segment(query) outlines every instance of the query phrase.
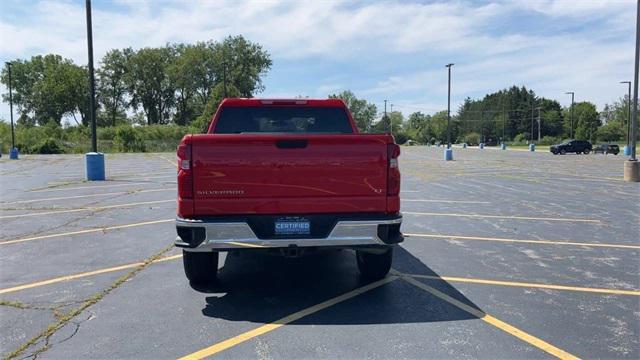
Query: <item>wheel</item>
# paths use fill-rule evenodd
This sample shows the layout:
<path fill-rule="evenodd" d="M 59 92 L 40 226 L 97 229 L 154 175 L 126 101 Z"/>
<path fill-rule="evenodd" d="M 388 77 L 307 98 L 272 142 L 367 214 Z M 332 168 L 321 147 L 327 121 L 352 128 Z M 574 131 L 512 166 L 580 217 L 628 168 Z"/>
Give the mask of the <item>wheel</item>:
<path fill-rule="evenodd" d="M 185 274 L 189 281 L 195 284 L 205 284 L 214 282 L 217 274 L 218 260 L 218 252 L 191 252 L 183 250 L 183 263 Z"/>
<path fill-rule="evenodd" d="M 615 152 L 612 154 L 617 155 L 619 154 L 619 151 L 613 151 Z"/>
<path fill-rule="evenodd" d="M 561 149 L 560 152 L 561 155 L 565 155 L 566 154 L 566 150 L 565 149 Z"/>
<path fill-rule="evenodd" d="M 585 154 L 589 154 L 590 153 L 590 149 L 586 149 L 582 152 Z"/>
<path fill-rule="evenodd" d="M 390 270 L 392 262 L 393 252 L 393 248 L 390 247 L 382 253 L 371 253 L 358 250 L 356 251 L 356 255 L 358 268 L 362 276 L 367 279 L 376 280 L 384 278 Z"/>

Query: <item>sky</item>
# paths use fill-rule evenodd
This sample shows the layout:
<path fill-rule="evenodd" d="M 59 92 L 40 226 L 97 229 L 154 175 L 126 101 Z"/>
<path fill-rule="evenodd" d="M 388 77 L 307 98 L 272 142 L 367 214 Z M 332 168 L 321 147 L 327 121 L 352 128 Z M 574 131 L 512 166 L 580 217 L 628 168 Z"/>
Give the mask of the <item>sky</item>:
<path fill-rule="evenodd" d="M 633 79 L 636 0 L 404 1 L 328 1 L 154 0 L 93 0 L 93 29 L 96 66 L 104 53 L 113 48 L 161 46 L 169 42 L 194 43 L 198 41 L 220 40 L 229 35 L 241 35 L 262 45 L 271 55 L 273 65 L 264 80 L 265 90 L 256 97 L 289 98 L 300 95 L 318 99 L 348 89 L 359 97 L 375 103 L 382 112 L 385 100 L 406 115 L 416 111 L 431 114 L 447 108 L 447 64 L 453 62 L 451 96 L 453 112 L 468 97 L 473 99 L 513 85 L 531 87 L 537 95 L 558 100 L 564 106 L 570 105 L 571 97 L 564 92 L 574 91 L 576 101 L 592 101 L 601 110 L 605 104 L 615 101 L 625 94 L 628 88 L 619 82 Z M 55 53 L 81 64 L 87 64 L 86 27 L 84 1 L 68 1 L 0 0 L 0 62 L 27 58 L 40 54 Z M 8 119 L 9 105 L 3 102 L 0 106 L 0 118 Z M 0 86 L 0 93 L 8 90 Z"/>

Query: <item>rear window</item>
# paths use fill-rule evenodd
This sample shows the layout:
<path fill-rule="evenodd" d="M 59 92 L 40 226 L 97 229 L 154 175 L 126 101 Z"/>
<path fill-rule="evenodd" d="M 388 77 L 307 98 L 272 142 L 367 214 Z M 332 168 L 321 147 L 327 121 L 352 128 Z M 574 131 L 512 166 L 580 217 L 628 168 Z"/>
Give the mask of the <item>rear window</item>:
<path fill-rule="evenodd" d="M 218 134 L 265 133 L 310 133 L 333 134 L 352 134 L 353 130 L 346 113 L 343 108 L 332 108 L 310 107 L 223 107 L 213 132 Z"/>

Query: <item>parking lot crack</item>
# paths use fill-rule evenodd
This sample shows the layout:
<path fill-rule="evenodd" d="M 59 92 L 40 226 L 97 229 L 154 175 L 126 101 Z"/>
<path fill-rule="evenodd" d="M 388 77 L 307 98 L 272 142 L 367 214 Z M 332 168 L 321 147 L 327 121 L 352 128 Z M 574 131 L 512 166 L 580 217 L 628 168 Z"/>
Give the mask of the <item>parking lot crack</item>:
<path fill-rule="evenodd" d="M 153 262 L 161 257 L 172 249 L 173 245 L 171 244 L 142 261 L 140 265 L 132 269 L 131 271 L 115 280 L 112 284 L 96 293 L 82 302 L 80 306 L 72 309 L 65 313 L 56 315 L 57 321 L 51 324 L 42 332 L 29 340 L 4 358 L 6 360 L 15 359 L 27 350 L 42 340 L 44 340 L 44 345 L 33 352 L 29 357 L 36 358 L 50 347 L 49 340 L 55 333 L 66 325 L 71 322 L 86 309 L 99 302 L 107 295 L 127 281 L 131 279 Z"/>

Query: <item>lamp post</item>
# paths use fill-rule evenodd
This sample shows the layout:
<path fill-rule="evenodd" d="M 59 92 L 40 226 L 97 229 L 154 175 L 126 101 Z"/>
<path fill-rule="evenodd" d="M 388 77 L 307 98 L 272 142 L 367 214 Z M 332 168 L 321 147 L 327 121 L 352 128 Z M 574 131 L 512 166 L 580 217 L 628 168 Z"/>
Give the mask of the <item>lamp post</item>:
<path fill-rule="evenodd" d="M 638 83 L 639 73 L 640 51 L 640 0 L 637 1 L 636 22 L 636 36 L 635 53 L 634 76 L 634 91 L 633 98 L 634 104 L 632 108 L 632 114 L 630 132 L 629 138 L 631 147 L 631 154 L 629 159 L 624 164 L 624 180 L 632 182 L 640 182 L 640 164 L 636 157 L 637 124 L 638 116 Z"/>
<path fill-rule="evenodd" d="M 393 134 L 393 127 L 392 120 L 390 117 L 389 119 L 390 133 Z M 393 108 L 394 104 L 392 102 L 390 105 L 390 111 L 392 115 L 393 113 Z"/>
<path fill-rule="evenodd" d="M 12 95 L 12 68 L 11 70 L 12 62 L 6 62 L 8 70 L 9 84 L 8 83 L 9 91 L 10 114 L 11 132 L 11 140 L 10 159 L 18 159 L 18 151 L 15 145 L 15 139 L 14 122 L 13 118 Z"/>
<path fill-rule="evenodd" d="M 450 109 L 451 87 L 451 67 L 455 64 L 451 63 L 450 63 L 444 66 L 448 68 L 448 95 L 447 116 L 447 148 L 451 148 L 451 144 L 450 125 Z"/>
<path fill-rule="evenodd" d="M 90 108 L 89 113 L 91 123 L 92 137 L 92 152 L 85 154 L 86 168 L 86 176 L 88 181 L 96 181 L 105 180 L 104 154 L 97 152 L 96 118 L 95 99 L 95 82 L 93 62 L 92 20 L 91 9 L 91 0 L 86 0 L 87 43 L 88 47 L 88 65 L 90 94 L 89 103 Z"/>
<path fill-rule="evenodd" d="M 624 84 L 628 84 L 628 99 L 627 97 L 628 105 L 628 111 L 626 131 L 627 132 L 626 137 L 626 142 L 627 150 L 630 150 L 630 137 L 631 115 L 631 81 L 622 81 L 619 83 Z M 626 153 L 625 153 L 625 155 L 630 155 Z"/>
<path fill-rule="evenodd" d="M 574 99 L 574 92 L 565 92 L 565 94 L 571 94 L 571 99 L 570 118 L 570 138 L 573 139 L 573 117 Z"/>

